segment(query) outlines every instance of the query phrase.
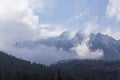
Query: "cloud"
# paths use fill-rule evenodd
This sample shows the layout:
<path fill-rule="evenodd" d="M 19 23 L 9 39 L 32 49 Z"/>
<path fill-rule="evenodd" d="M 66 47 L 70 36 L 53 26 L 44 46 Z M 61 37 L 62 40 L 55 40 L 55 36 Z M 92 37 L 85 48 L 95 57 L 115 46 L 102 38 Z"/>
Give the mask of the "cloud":
<path fill-rule="evenodd" d="M 84 35 L 85 33 L 84 40 L 81 42 L 82 43 L 72 49 L 75 50 L 75 51 L 80 58 L 83 59 L 98 59 L 102 57 L 103 57 L 103 51 L 98 49 L 94 51 L 91 51 L 88 46 L 87 44 L 90 39 L 90 36 L 91 32 L 97 28 L 97 25 L 94 23 L 87 23 L 86 26 L 85 30 L 83 31 Z"/>
<path fill-rule="evenodd" d="M 114 17 L 118 20 L 116 21 L 120 21 L 120 0 L 109 0 L 109 4 L 108 4 L 106 9 L 106 13 L 110 18 Z"/>
<path fill-rule="evenodd" d="M 79 15 L 69 18 L 66 22 L 65 20 L 65 24 L 69 24 L 68 23 L 76 21 L 82 18 L 83 16 L 88 15 L 88 11 L 86 9 L 86 11 L 79 13 Z"/>
<path fill-rule="evenodd" d="M 78 45 L 75 49 L 76 52 L 80 58 L 81 59 L 98 59 L 102 57 L 103 57 L 103 50 L 100 50 L 98 49 L 94 51 L 92 51 L 88 48 L 87 43 L 83 42 L 82 44 Z"/>
<path fill-rule="evenodd" d="M 39 18 L 36 14 L 35 16 L 33 10 L 29 8 L 29 0 L 16 0 L 18 1 L 14 0 L 0 0 L 0 26 L 1 24 L 0 29 L 0 36 L 4 38 L 0 39 L 3 41 L 5 41 L 6 45 L 7 44 L 11 42 L 14 42 L 16 40 L 21 40 L 32 39 L 36 33 L 35 29 L 37 28 L 39 23 L 38 24 Z M 1 43 L 3 43 L 2 41 Z"/>
<path fill-rule="evenodd" d="M 2 38 L 0 39 L 1 43 L 0 42 L 0 47 L 4 45 L 13 45 L 16 41 L 33 40 L 40 38 L 47 37 L 52 36 L 50 35 L 55 36 L 61 33 L 62 31 L 63 30 L 55 26 L 53 29 L 52 27 L 55 25 L 48 26 L 43 28 L 39 22 L 40 20 L 38 15 L 36 15 L 32 7 L 35 7 L 30 4 L 35 0 L 17 0 L 18 1 L 14 0 L 0 0 L 0 35 Z M 40 10 L 45 7 L 43 7 L 39 6 Z M 42 4 L 44 5 L 41 1 L 37 3 Z M 50 29 L 49 27 L 50 27 L 52 28 Z M 49 32 L 49 36 L 48 34 Z M 36 1 L 36 0 L 35 1 L 35 3 Z"/>
<path fill-rule="evenodd" d="M 44 64 L 48 65 L 59 61 L 62 60 L 75 59 L 78 57 L 76 55 L 66 52 L 62 50 L 59 50 L 55 47 L 51 47 L 43 45 L 40 45 L 40 46 L 34 49 L 29 49 L 23 48 L 21 49 L 13 47 L 9 48 L 5 48 L 5 51 L 8 52 L 9 52 L 9 54 L 13 55 L 19 58 L 20 58 L 33 62 Z"/>
<path fill-rule="evenodd" d="M 40 30 L 38 36 L 36 37 L 40 37 L 37 39 L 45 39 L 49 37 L 53 37 L 58 36 L 63 32 L 67 30 L 68 29 L 61 29 L 59 25 L 55 25 L 47 24 L 41 24 Z M 53 28 L 53 26 L 54 26 L 54 27 Z"/>
<path fill-rule="evenodd" d="M 48 15 L 48 11 L 53 9 L 55 5 L 56 2 L 57 4 L 58 0 L 30 0 L 30 8 L 36 13 L 38 13 L 44 15 Z M 50 13 L 50 12 L 49 11 L 49 13 Z"/>
<path fill-rule="evenodd" d="M 119 40 L 120 38 L 120 30 L 116 30 L 110 27 L 107 27 L 106 30 L 105 29 L 102 33 L 110 36 L 117 40 Z"/>
<path fill-rule="evenodd" d="M 85 29 L 83 32 L 83 34 L 84 32 L 87 37 L 88 37 L 92 31 L 96 29 L 98 26 L 96 23 L 92 22 L 91 23 L 89 22 L 87 23 L 85 23 L 86 28 Z"/>

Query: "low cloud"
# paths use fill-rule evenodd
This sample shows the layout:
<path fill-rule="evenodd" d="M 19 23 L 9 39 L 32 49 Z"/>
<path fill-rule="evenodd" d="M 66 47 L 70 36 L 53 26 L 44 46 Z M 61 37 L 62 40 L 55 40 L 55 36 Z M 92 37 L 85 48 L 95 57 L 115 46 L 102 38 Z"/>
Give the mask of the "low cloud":
<path fill-rule="evenodd" d="M 98 59 L 102 57 L 103 57 L 104 54 L 102 53 L 104 53 L 103 50 L 100 50 L 98 49 L 94 51 L 92 51 L 88 48 L 87 44 L 83 42 L 82 44 L 81 44 L 76 47 L 75 48 L 76 54 L 77 52 L 78 57 L 80 57 L 80 59 Z"/>
<path fill-rule="evenodd" d="M 98 50 L 92 51 L 90 50 L 87 44 L 90 39 L 90 35 L 93 30 L 97 28 L 97 25 L 94 23 L 87 23 L 86 25 L 86 29 L 82 32 L 86 35 L 84 35 L 84 40 L 81 42 L 82 43 L 72 49 L 75 50 L 75 51 L 80 58 L 83 59 L 98 59 L 102 57 L 103 57 L 103 52 L 104 54 L 103 50 L 96 49 Z"/>
<path fill-rule="evenodd" d="M 109 27 L 107 27 L 106 30 L 105 29 L 102 33 L 110 36 L 117 40 L 119 40 L 120 38 L 120 30 L 114 30 L 113 28 Z"/>
<path fill-rule="evenodd" d="M 21 49 L 13 47 L 3 49 L 10 54 L 22 59 L 23 59 L 33 62 L 44 64 L 48 65 L 59 61 L 61 60 L 76 59 L 77 57 L 77 56 L 68 52 L 62 51 L 64 50 L 59 50 L 55 47 L 51 47 L 43 45 L 40 45 L 40 46 L 34 49 L 30 49 L 22 48 Z"/>

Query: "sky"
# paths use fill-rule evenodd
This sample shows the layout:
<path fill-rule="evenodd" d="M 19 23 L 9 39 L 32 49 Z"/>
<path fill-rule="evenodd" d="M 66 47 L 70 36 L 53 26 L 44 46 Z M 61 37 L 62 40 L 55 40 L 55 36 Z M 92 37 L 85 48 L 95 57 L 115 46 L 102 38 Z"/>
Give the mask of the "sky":
<path fill-rule="evenodd" d="M 120 4 L 120 0 L 0 0 L 0 37 L 1 35 L 0 44 L 0 48 L 7 51 L 8 49 L 8 53 L 16 53 L 12 55 L 14 55 L 18 57 L 26 59 L 26 56 L 29 61 L 29 59 L 32 54 L 30 55 L 28 50 L 24 51 L 24 50 L 16 50 L 13 46 L 16 42 L 20 42 L 28 40 L 33 40 L 33 41 L 41 39 L 46 39 L 46 38 L 60 35 L 62 32 L 67 31 L 83 31 L 85 30 L 87 26 L 97 26 L 96 30 L 91 31 L 91 27 L 87 28 L 87 33 L 92 32 L 96 33 L 100 32 L 104 34 L 106 34 L 118 40 L 120 39 Z M 57 50 L 53 48 L 48 51 L 54 51 Z M 64 52 L 63 53 L 63 54 L 67 52 L 62 51 L 58 51 L 58 53 Z M 36 51 L 35 51 L 37 56 L 38 55 L 37 51 L 40 52 L 37 49 Z M 42 54 L 39 56 L 45 57 L 47 57 Z M 18 54 L 15 52 L 19 52 L 22 54 Z M 58 58 L 60 59 L 64 59 L 62 54 L 62 58 Z M 51 56 L 50 59 L 55 57 Z M 47 51 L 46 53 L 45 51 L 46 55 L 48 55 Z M 44 49 L 48 48 L 49 47 L 45 47 Z M 27 56 L 22 55 L 26 54 Z M 44 63 L 44 59 L 42 59 L 43 61 Z M 25 52 L 21 53 L 22 52 L 20 51 Z M 80 47 L 82 46 L 77 46 Z M 43 46 L 41 49 L 42 50 Z"/>
<path fill-rule="evenodd" d="M 24 37 L 36 39 L 36 38 L 40 38 L 40 36 L 44 37 L 50 35 L 48 36 L 55 36 L 56 33 L 57 35 L 66 30 L 81 30 L 81 31 L 86 28 L 86 24 L 89 23 L 93 24 L 93 23 L 98 25 L 98 27 L 95 31 L 95 32 L 99 32 L 110 33 L 118 32 L 120 29 L 119 24 L 120 26 L 120 10 L 119 5 L 120 1 L 118 0 L 68 0 L 70 1 L 64 0 L 16 0 L 0 0 L 0 26 L 1 24 L 0 30 L 1 34 L 3 34 L 7 32 L 10 33 L 9 35 L 14 35 L 15 37 L 19 35 L 21 38 Z M 18 33 L 16 34 L 11 34 L 13 33 L 16 31 Z M 26 32 L 26 34 L 25 35 L 21 32 Z M 34 38 L 32 37 L 35 36 Z"/>
<path fill-rule="evenodd" d="M 36 11 L 36 8 L 35 11 L 36 13 L 35 14 L 39 15 L 41 25 L 42 24 L 46 24 L 61 25 L 59 26 L 71 29 L 84 29 L 84 24 L 90 22 L 96 22 L 101 28 L 102 26 L 102 29 L 109 26 L 119 28 L 119 21 L 117 14 L 119 14 L 119 11 L 112 15 L 110 14 L 111 12 L 111 10 L 108 11 L 108 7 L 111 8 L 112 10 L 112 6 L 110 7 L 111 3 L 113 3 L 113 7 L 115 8 L 117 7 L 116 2 L 117 4 L 117 1 L 119 2 L 119 0 L 115 0 L 116 1 L 109 0 L 111 1 L 107 0 L 68 0 L 70 1 L 64 0 L 47 0 L 43 1 L 43 10 L 41 11 Z M 118 6 L 119 8 L 119 5 Z"/>
<path fill-rule="evenodd" d="M 114 32 L 118 31 L 120 29 L 119 25 L 120 25 L 119 5 L 120 1 L 118 0 L 68 0 L 70 1 L 64 0 L 41 0 L 42 8 L 38 6 L 34 7 L 35 14 L 39 16 L 40 20 L 39 22 L 44 25 L 45 24 L 53 26 L 58 26 L 63 29 L 76 30 L 81 30 L 85 29 L 86 25 L 86 23 L 94 23 L 98 25 L 100 27 L 94 32 L 101 32 L 106 29 L 114 29 L 113 33 Z M 39 1 L 38 2 L 39 4 Z M 112 34 L 112 31 L 111 32 Z"/>

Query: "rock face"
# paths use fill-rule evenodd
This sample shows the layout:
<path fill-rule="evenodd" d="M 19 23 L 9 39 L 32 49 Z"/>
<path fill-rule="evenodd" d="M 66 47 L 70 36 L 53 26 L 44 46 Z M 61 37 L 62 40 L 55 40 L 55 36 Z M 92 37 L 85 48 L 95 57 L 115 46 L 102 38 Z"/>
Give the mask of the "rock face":
<path fill-rule="evenodd" d="M 15 45 L 15 47 L 22 48 L 34 49 L 35 48 L 41 46 L 39 45 L 44 45 L 52 47 L 55 47 L 59 49 L 63 49 L 65 51 L 70 51 L 71 49 L 72 48 L 77 46 L 82 43 L 82 42 L 85 38 L 85 34 L 81 32 L 76 32 L 74 36 L 71 37 L 71 32 L 63 32 L 60 36 L 52 37 L 46 39 L 36 40 L 38 41 L 33 41 L 17 42 Z M 90 35 L 90 39 L 87 44 L 87 46 L 88 46 L 90 50 L 94 51 L 98 49 L 102 49 L 104 53 L 104 57 L 103 55 L 102 59 L 107 60 L 116 60 L 120 59 L 120 40 L 116 40 L 113 38 L 107 35 L 106 35 L 99 33 L 95 34 L 91 33 Z"/>
<path fill-rule="evenodd" d="M 89 42 L 90 43 L 93 45 L 91 46 L 90 47 L 91 50 L 102 49 L 104 52 L 104 59 L 107 60 L 115 60 L 120 59 L 120 45 L 119 41 L 118 41 L 113 38 L 106 35 L 104 35 L 99 33 L 95 35 L 94 36 L 93 38 L 92 36 Z"/>

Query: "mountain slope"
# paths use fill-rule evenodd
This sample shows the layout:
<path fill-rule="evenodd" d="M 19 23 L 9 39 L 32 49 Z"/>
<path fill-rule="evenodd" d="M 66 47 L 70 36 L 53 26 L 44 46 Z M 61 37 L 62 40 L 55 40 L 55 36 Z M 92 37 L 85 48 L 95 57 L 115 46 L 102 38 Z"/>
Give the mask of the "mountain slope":
<path fill-rule="evenodd" d="M 40 71 L 40 72 L 45 69 L 47 68 L 43 65 L 38 64 L 40 65 L 38 65 L 34 63 L 32 64 L 28 61 L 27 61 L 13 57 L 14 56 L 10 56 L 5 53 L 0 51 L 0 64 L 1 68 L 0 69 L 1 71 L 4 70 L 2 71 L 10 69 L 8 70 L 14 70 L 27 71 L 37 72 Z"/>
<path fill-rule="evenodd" d="M 112 62 L 100 60 L 72 60 L 66 61 L 64 60 L 50 66 L 52 72 L 53 71 L 56 69 L 59 69 L 61 72 L 63 77 L 67 76 L 65 75 L 70 75 L 76 80 L 87 80 L 88 77 L 88 80 L 119 80 L 120 78 L 120 61 L 114 61 Z"/>
<path fill-rule="evenodd" d="M 15 71 L 28 72 L 34 72 L 32 73 L 37 72 L 45 72 L 47 68 L 47 67 L 41 64 L 38 65 L 38 64 L 33 63 L 33 64 L 28 61 L 27 61 L 13 57 L 13 56 L 8 55 L 4 52 L 1 52 L 0 50 L 0 71 Z"/>
<path fill-rule="evenodd" d="M 45 80 L 50 80 L 49 78 L 48 71 L 49 73 L 48 67 L 45 66 L 41 64 L 37 64 L 33 63 L 33 64 L 28 61 L 27 61 L 13 57 L 13 56 L 8 55 L 4 52 L 0 51 L 0 80 L 42 80 L 40 79 Z"/>
<path fill-rule="evenodd" d="M 93 45 L 89 47 L 91 48 L 90 49 L 94 50 L 98 49 L 102 49 L 104 52 L 104 59 L 107 60 L 113 60 L 120 59 L 120 43 L 116 40 L 113 38 L 106 35 L 104 35 L 99 33 L 91 37 L 90 41 L 88 42 Z"/>
<path fill-rule="evenodd" d="M 39 64 L 31 64 L 30 62 L 22 60 L 23 59 L 18 59 L 12 56 L 8 55 L 5 53 L 0 51 L 0 80 L 55 80 L 54 77 L 56 73 L 56 70 L 58 70 L 60 71 L 59 75 L 62 79 L 63 80 L 69 80 L 67 76 L 72 77 L 73 80 L 120 80 L 120 61 L 113 61 L 95 60 L 64 60 L 54 64 L 49 65 L 51 66 L 46 66 Z"/>

